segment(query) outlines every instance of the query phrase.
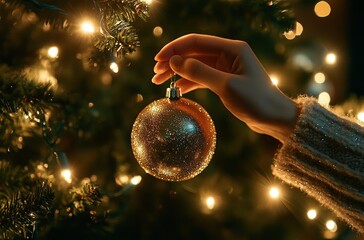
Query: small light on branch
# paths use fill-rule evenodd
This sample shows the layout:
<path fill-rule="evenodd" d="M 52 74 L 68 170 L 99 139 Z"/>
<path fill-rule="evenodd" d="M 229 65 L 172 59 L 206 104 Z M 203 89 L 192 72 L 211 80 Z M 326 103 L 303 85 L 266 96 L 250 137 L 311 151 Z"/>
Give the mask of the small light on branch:
<path fill-rule="evenodd" d="M 66 182 L 70 183 L 72 182 L 71 173 L 70 169 L 63 169 L 61 172 L 62 177 L 63 177 Z"/>
<path fill-rule="evenodd" d="M 357 115 L 358 120 L 362 122 L 364 122 L 364 112 L 359 112 Z"/>
<path fill-rule="evenodd" d="M 314 209 L 309 209 L 307 212 L 307 216 L 310 220 L 314 220 L 317 216 L 317 211 Z"/>
<path fill-rule="evenodd" d="M 47 52 L 48 56 L 51 58 L 57 58 L 58 56 L 59 50 L 57 46 L 53 46 L 49 48 Z"/>
<path fill-rule="evenodd" d="M 337 58 L 336 54 L 332 53 L 328 53 L 325 58 L 325 60 L 327 64 L 332 65 L 336 63 Z"/>
<path fill-rule="evenodd" d="M 330 95 L 328 94 L 330 93 L 325 92 L 321 92 L 318 97 L 318 103 L 325 107 L 328 107 L 330 103 L 331 99 Z"/>
<path fill-rule="evenodd" d="M 130 183 L 134 185 L 137 185 L 141 182 L 142 178 L 142 177 L 138 175 L 136 177 L 135 175 L 132 179 L 131 177 Z"/>
<path fill-rule="evenodd" d="M 271 187 L 269 191 L 269 196 L 273 199 L 278 199 L 280 196 L 280 190 L 276 187 Z"/>
<path fill-rule="evenodd" d="M 210 210 L 212 210 L 215 206 L 215 202 L 216 204 L 215 198 L 212 196 L 208 196 L 205 200 L 206 207 Z"/>
<path fill-rule="evenodd" d="M 91 34 L 95 32 L 95 29 L 93 24 L 92 23 L 88 21 L 84 21 L 81 25 L 81 29 L 84 33 Z"/>
<path fill-rule="evenodd" d="M 113 63 L 110 63 L 109 67 L 114 73 L 118 73 L 119 69 L 118 64 L 115 62 L 111 62 Z"/>
<path fill-rule="evenodd" d="M 326 78 L 327 77 L 323 74 L 325 73 L 319 72 L 314 75 L 314 79 L 316 83 L 321 84 L 325 82 Z"/>
<path fill-rule="evenodd" d="M 330 221 L 329 219 L 326 223 L 326 227 L 329 231 L 334 232 L 336 232 L 338 227 L 337 226 L 336 222 L 335 221 L 330 219 Z"/>
<path fill-rule="evenodd" d="M 325 1 L 321 1 L 319 2 L 315 5 L 314 10 L 315 14 L 319 17 L 326 17 L 330 14 L 331 10 L 330 4 Z"/>

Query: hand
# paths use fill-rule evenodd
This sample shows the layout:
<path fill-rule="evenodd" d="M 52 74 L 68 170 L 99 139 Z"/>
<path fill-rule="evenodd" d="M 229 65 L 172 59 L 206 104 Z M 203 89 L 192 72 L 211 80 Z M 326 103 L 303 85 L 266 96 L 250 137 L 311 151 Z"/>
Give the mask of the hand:
<path fill-rule="evenodd" d="M 261 64 L 247 43 L 242 41 L 226 39 L 213 36 L 196 34 L 190 34 L 181 37 L 169 43 L 161 49 L 159 53 L 155 56 L 156 64 L 154 68 L 156 74 L 151 81 L 156 84 L 161 84 L 169 79 L 174 72 L 182 77 L 177 82 L 177 86 L 181 88 L 183 94 L 198 88 L 208 88 L 218 95 L 223 103 L 229 111 L 239 119 L 244 122 L 254 131 L 274 137 L 283 143 L 292 131 L 296 120 L 296 112 L 297 108 L 295 103 L 272 84 L 270 78 Z"/>

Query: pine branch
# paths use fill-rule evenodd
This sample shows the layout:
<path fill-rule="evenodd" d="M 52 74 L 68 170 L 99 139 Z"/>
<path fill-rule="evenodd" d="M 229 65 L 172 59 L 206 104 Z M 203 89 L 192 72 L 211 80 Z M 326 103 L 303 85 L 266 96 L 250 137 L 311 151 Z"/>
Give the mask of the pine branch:
<path fill-rule="evenodd" d="M 18 149 L 19 137 L 31 136 L 34 131 L 34 123 L 42 124 L 42 128 L 46 126 L 44 116 L 47 109 L 50 109 L 55 106 L 54 99 L 54 94 L 49 84 L 40 84 L 26 78 L 25 76 L 18 73 L 9 71 L 6 67 L 0 67 L 0 148 L 0 152 L 8 151 L 8 149 Z"/>
<path fill-rule="evenodd" d="M 27 0 L 3 0 L 12 8 L 20 7 L 23 11 L 33 11 L 43 22 L 48 23 L 57 28 L 66 28 L 76 30 L 75 28 L 79 26 L 79 22 L 80 16 L 77 15 L 81 12 L 86 12 L 90 18 L 100 23 L 100 32 L 95 33 L 93 41 L 96 48 L 103 52 L 107 51 L 119 56 L 131 53 L 140 45 L 139 38 L 134 27 L 130 24 L 139 18 L 145 21 L 149 17 L 148 12 L 148 8 L 145 2 L 138 0 L 86 0 L 72 1 L 72 4 L 69 4 L 70 1 L 52 1 L 52 5 L 45 3 L 47 1 Z"/>
<path fill-rule="evenodd" d="M 50 211 L 54 195 L 51 189 L 48 184 L 43 182 L 44 183 L 39 183 L 34 192 L 31 192 L 26 194 L 18 192 L 10 201 L 0 201 L 0 231 L 2 232 L 2 236 L 5 240 L 15 236 L 31 236 L 34 230 L 35 225 L 39 220 L 47 215 Z"/>

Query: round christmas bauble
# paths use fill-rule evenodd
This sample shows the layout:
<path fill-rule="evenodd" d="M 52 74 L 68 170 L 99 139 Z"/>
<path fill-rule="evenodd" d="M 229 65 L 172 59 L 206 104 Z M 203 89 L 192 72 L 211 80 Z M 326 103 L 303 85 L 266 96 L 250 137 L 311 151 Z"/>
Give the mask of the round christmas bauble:
<path fill-rule="evenodd" d="M 201 172 L 209 163 L 214 153 L 216 142 L 216 136 L 215 127 L 211 118 L 204 108 L 195 102 L 185 98 L 180 98 L 172 100 L 168 97 L 153 102 L 143 109 L 138 116 L 133 126 L 131 136 L 132 149 L 135 157 L 142 168 L 149 174 L 160 179 L 170 181 L 180 181 L 192 178 Z"/>

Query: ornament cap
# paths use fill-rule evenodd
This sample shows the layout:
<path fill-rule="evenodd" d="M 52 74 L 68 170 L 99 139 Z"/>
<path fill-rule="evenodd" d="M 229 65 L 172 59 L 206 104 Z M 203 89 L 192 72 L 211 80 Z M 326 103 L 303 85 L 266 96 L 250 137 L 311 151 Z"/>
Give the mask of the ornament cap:
<path fill-rule="evenodd" d="M 171 88 L 167 88 L 166 93 L 166 97 L 170 99 L 171 100 L 177 100 L 182 97 L 181 89 L 177 87 L 169 87 Z"/>
<path fill-rule="evenodd" d="M 166 93 L 166 97 L 170 99 L 171 100 L 177 100 L 182 97 L 181 89 L 178 87 L 176 87 L 175 75 L 173 75 L 171 79 L 171 83 L 169 88 L 167 88 Z"/>

